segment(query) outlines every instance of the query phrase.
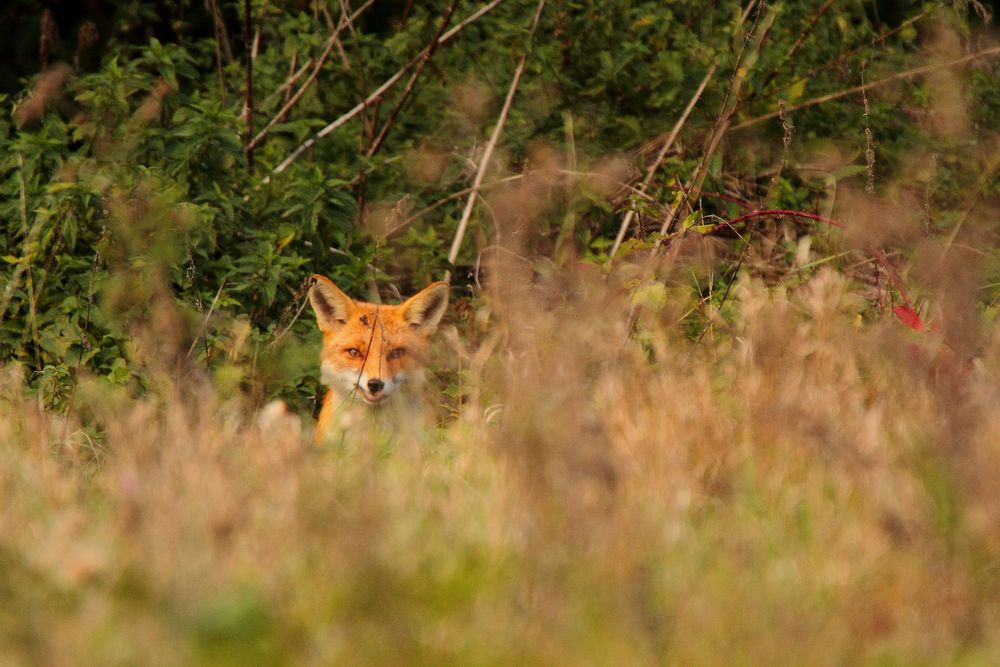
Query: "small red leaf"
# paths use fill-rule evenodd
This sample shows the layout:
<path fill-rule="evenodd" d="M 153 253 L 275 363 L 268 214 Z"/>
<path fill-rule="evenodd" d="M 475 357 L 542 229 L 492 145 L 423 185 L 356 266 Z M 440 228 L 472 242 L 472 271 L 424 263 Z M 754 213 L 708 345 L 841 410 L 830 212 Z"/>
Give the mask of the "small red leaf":
<path fill-rule="evenodd" d="M 912 308 L 908 306 L 895 306 L 893 309 L 895 316 L 904 324 L 913 330 L 919 332 L 926 331 L 926 326 L 916 311 Z"/>

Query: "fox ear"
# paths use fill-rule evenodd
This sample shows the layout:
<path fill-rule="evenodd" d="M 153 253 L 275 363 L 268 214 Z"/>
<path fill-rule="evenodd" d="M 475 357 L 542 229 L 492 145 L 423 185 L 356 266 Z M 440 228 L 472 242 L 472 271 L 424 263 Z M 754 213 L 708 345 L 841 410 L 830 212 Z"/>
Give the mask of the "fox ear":
<path fill-rule="evenodd" d="M 315 282 L 309 293 L 309 298 L 313 309 L 316 314 L 318 326 L 323 331 L 332 331 L 346 322 L 354 307 L 353 300 L 342 291 L 331 281 L 323 276 L 317 274 L 313 276 Z"/>
<path fill-rule="evenodd" d="M 437 327 L 446 310 L 449 297 L 449 285 L 445 282 L 435 282 L 407 300 L 401 305 L 403 317 L 409 324 L 415 328 L 424 330 L 428 333 L 432 333 Z"/>

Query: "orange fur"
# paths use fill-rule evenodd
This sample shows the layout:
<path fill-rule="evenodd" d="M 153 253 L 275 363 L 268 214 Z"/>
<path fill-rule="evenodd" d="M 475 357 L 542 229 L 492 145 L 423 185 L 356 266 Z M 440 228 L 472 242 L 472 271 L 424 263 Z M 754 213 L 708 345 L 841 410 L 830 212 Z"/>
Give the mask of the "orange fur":
<path fill-rule="evenodd" d="M 323 336 L 321 367 L 323 382 L 329 387 L 317 422 L 315 441 L 320 442 L 335 429 L 338 413 L 354 404 L 368 411 L 401 402 L 399 394 L 412 394 L 411 388 L 423 383 L 423 371 L 430 339 L 447 307 L 449 288 L 446 282 L 435 282 L 399 305 L 372 304 L 353 300 L 323 276 L 315 275 L 309 297 Z"/>

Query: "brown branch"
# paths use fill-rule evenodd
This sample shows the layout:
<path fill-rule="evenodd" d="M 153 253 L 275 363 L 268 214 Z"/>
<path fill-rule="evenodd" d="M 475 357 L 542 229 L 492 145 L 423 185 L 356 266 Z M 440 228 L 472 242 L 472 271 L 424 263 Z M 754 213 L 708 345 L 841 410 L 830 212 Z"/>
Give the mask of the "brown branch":
<path fill-rule="evenodd" d="M 25 239 L 25 256 L 24 260 L 27 274 L 27 290 L 29 305 L 29 324 L 32 334 L 33 351 L 35 359 L 35 371 L 41 370 L 40 345 L 37 323 L 36 300 L 32 265 L 33 244 L 27 222 L 27 205 L 23 158 L 21 152 L 17 150 L 17 156 L 20 198 L 20 214 L 22 225 L 22 229 Z"/>
<path fill-rule="evenodd" d="M 762 94 L 770 98 L 802 82 L 812 79 L 819 73 L 842 64 L 850 57 L 865 49 L 879 44 L 900 31 L 942 8 L 943 4 L 939 4 L 905 21 L 898 26 L 882 33 L 874 39 L 870 43 L 840 54 L 836 58 L 810 70 L 803 75 L 786 84 L 769 91 L 763 91 Z M 743 102 L 753 100 L 755 96 L 752 96 Z"/>
<path fill-rule="evenodd" d="M 276 98 L 290 89 L 293 84 L 306 72 L 313 63 L 312 58 L 308 59 L 300 66 L 296 64 L 297 52 L 293 57 L 289 75 L 283 83 L 265 98 L 261 106 L 266 108 Z M 285 101 L 290 100 L 290 95 L 286 94 Z"/>
<path fill-rule="evenodd" d="M 707 149 L 703 154 L 691 178 L 691 187 L 684 193 L 682 203 L 670 211 L 661 226 L 660 233 L 662 237 L 673 231 L 679 213 L 684 205 L 697 200 L 708 171 L 708 164 L 729 127 L 738 99 L 739 94 L 751 66 L 759 54 L 762 43 L 776 15 L 775 9 L 767 7 L 762 26 L 758 30 L 756 25 L 763 7 L 759 5 L 754 24 L 743 45 L 734 68 L 734 75 L 724 101 L 722 110 L 716 122 Z M 749 60 L 751 64 L 745 64 Z"/>
<path fill-rule="evenodd" d="M 246 156 L 248 173 L 253 174 L 254 168 L 254 158 L 253 154 L 254 146 L 252 142 L 253 132 L 253 50 L 251 46 L 251 0 L 244 0 L 243 36 L 245 56 L 245 93 L 246 135 Z"/>
<path fill-rule="evenodd" d="M 491 158 L 504 126 L 529 54 L 532 40 L 544 9 L 545 0 L 539 0 L 525 44 L 525 50 L 514 72 L 505 101 L 483 155 L 474 182 L 474 187 L 478 189 L 484 179 Z M 477 190 L 473 190 L 469 196 L 449 252 L 448 263 L 454 265 L 466 231 L 477 196 Z"/>
<path fill-rule="evenodd" d="M 388 229 L 382 236 L 389 237 L 408 226 L 412 223 L 449 202 L 463 197 L 473 192 L 479 192 L 524 178 L 535 173 L 530 171 L 508 176 L 483 184 L 478 187 L 473 186 L 455 192 L 440 199 L 411 215 Z M 595 172 L 582 172 L 564 169 L 557 169 L 558 173 L 569 176 L 607 179 L 607 175 Z M 652 202 L 652 197 L 627 183 L 614 181 L 616 185 L 632 191 L 638 196 Z"/>
<path fill-rule="evenodd" d="M 937 70 L 950 68 L 959 66 L 968 62 L 1000 54 L 1000 47 L 994 47 L 944 63 L 923 66 L 900 72 L 879 80 L 808 100 L 804 102 L 787 108 L 786 113 L 797 111 L 882 86 L 895 81 L 911 78 Z M 776 111 L 749 119 L 731 127 L 736 131 L 779 116 L 781 111 Z"/>
<path fill-rule="evenodd" d="M 739 216 L 716 226 L 715 228 L 730 227 L 737 225 L 754 218 L 765 217 L 781 217 L 785 216 L 799 218 L 817 221 L 839 228 L 845 228 L 844 224 L 836 220 L 820 215 L 795 210 L 775 209 L 768 209 L 764 210 L 756 210 Z"/>
<path fill-rule="evenodd" d="M 222 44 L 223 38 L 221 17 L 217 6 L 215 0 L 206 0 L 206 4 L 213 17 L 216 59 L 216 66 L 220 92 L 220 101 L 225 104 L 226 93 L 223 69 L 223 62 Z"/>
<path fill-rule="evenodd" d="M 809 24 L 798 36 L 796 40 L 786 53 L 782 62 L 785 63 L 793 62 L 792 59 L 802 45 L 815 28 L 817 24 L 822 17 L 837 0 L 827 0 L 813 15 Z M 759 88 L 764 89 L 776 77 L 779 72 L 778 67 L 769 73 Z"/>
<path fill-rule="evenodd" d="M 717 70 L 718 65 L 713 62 L 701 83 L 689 101 L 686 107 L 676 122 L 658 154 L 648 169 L 645 177 L 640 187 L 640 192 L 645 192 L 651 182 L 653 177 L 663 161 L 707 86 Z M 625 214 L 609 254 L 609 262 L 621 245 L 635 215 L 634 208 Z"/>
<path fill-rule="evenodd" d="M 273 173 L 277 174 L 281 173 L 319 140 L 348 122 L 360 113 L 396 83 L 404 75 L 407 70 L 418 62 L 423 55 L 420 54 L 404 66 L 375 90 L 368 97 L 305 141 L 274 168 Z M 492 0 L 449 30 L 439 39 L 439 44 L 445 44 L 463 29 L 502 3 L 505 0 Z M 268 177 L 264 182 L 270 182 Z"/>
<path fill-rule="evenodd" d="M 824 14 L 829 10 L 836 0 L 827 0 L 814 14 L 808 27 L 800 33 L 794 44 L 790 48 L 786 54 L 784 60 L 790 61 L 795 54 L 815 28 L 815 27 Z"/>
<path fill-rule="evenodd" d="M 279 123 L 298 102 L 316 79 L 338 39 L 340 33 L 347 23 L 342 18 L 335 30 L 325 43 L 323 52 L 315 62 L 312 71 L 307 79 L 296 92 L 282 107 L 260 132 L 252 140 L 248 146 L 251 150 L 262 142 L 273 127 Z M 367 0 L 347 21 L 351 21 L 373 4 L 374 0 Z"/>
<path fill-rule="evenodd" d="M 441 38 L 457 7 L 459 0 L 453 0 L 429 45 L 424 50 L 421 58 L 405 87 L 397 103 L 390 111 L 378 135 L 373 141 L 366 152 L 368 157 L 375 155 L 385 140 L 391 128 L 403 106 L 411 94 L 417 80 L 439 44 Z"/>

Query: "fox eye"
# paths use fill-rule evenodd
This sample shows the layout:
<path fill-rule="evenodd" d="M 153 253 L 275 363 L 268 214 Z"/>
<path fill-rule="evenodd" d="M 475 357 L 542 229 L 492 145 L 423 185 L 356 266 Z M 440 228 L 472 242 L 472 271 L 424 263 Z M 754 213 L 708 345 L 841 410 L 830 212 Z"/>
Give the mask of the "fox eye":
<path fill-rule="evenodd" d="M 350 357 L 355 358 L 360 358 L 361 354 L 360 350 L 356 348 L 350 348 L 345 351 Z"/>
<path fill-rule="evenodd" d="M 396 359 L 400 358 L 405 355 L 406 352 L 404 348 L 396 348 L 391 351 L 388 356 L 389 359 Z"/>

